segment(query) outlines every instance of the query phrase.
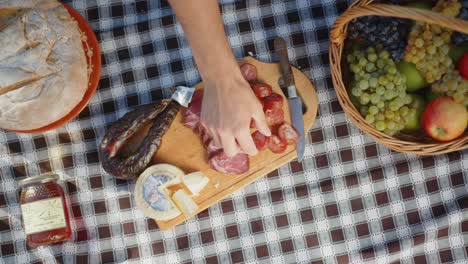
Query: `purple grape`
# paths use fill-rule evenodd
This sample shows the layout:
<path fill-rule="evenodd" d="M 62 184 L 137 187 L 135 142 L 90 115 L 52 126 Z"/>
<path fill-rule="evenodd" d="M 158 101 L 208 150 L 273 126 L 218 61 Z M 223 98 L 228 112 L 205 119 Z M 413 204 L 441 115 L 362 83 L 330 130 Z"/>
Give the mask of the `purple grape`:
<path fill-rule="evenodd" d="M 410 24 L 408 20 L 387 17 L 373 16 L 366 16 L 364 17 L 360 17 L 354 20 L 349 24 L 348 29 L 349 38 L 354 40 L 355 39 L 361 38 L 365 41 L 367 45 L 375 47 L 375 46 L 380 45 L 389 52 L 395 61 L 399 61 L 403 58 L 410 26 Z"/>

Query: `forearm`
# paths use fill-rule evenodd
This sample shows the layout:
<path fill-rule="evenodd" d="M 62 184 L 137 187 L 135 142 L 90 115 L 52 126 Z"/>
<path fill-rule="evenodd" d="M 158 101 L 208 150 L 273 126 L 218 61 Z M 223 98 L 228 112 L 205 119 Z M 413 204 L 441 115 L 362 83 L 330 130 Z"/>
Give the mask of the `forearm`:
<path fill-rule="evenodd" d="M 233 55 L 226 37 L 219 9 L 217 0 L 168 0 L 174 10 L 184 30 L 186 36 L 190 44 L 194 58 L 203 79 L 211 79 L 223 74 L 227 74 L 237 67 L 236 61 Z"/>

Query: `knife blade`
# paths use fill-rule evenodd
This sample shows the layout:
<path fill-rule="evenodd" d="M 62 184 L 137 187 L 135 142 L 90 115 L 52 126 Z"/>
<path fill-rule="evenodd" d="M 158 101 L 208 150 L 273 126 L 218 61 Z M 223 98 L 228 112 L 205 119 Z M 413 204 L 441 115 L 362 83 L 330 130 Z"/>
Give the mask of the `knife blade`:
<path fill-rule="evenodd" d="M 301 99 L 297 94 L 294 78 L 289 61 L 289 59 L 286 41 L 283 38 L 279 37 L 275 39 L 274 44 L 275 50 L 278 55 L 280 62 L 280 67 L 284 82 L 288 92 L 288 100 L 293 126 L 299 134 L 299 139 L 296 145 L 296 149 L 298 157 L 298 161 L 301 162 L 303 158 L 304 154 L 305 146 L 304 127 L 304 123 L 302 111 L 302 103 Z"/>

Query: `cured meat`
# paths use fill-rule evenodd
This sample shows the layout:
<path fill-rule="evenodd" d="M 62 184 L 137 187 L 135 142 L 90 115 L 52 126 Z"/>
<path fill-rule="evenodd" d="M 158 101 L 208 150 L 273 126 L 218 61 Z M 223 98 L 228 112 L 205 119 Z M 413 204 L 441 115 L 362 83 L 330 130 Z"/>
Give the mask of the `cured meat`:
<path fill-rule="evenodd" d="M 288 144 L 294 144 L 298 141 L 299 137 L 299 135 L 296 131 L 291 125 L 287 123 L 283 123 L 278 129 L 278 137 L 284 142 Z"/>
<path fill-rule="evenodd" d="M 244 153 L 240 153 L 232 157 L 228 157 L 223 150 L 215 145 L 214 141 L 207 132 L 200 124 L 201 107 L 203 98 L 203 90 L 197 90 L 192 97 L 192 101 L 183 116 L 183 122 L 185 126 L 194 129 L 199 134 L 204 146 L 207 150 L 208 158 L 208 163 L 210 167 L 219 172 L 227 174 L 240 174 L 249 170 L 249 159 L 248 155 Z"/>
<path fill-rule="evenodd" d="M 287 146 L 286 143 L 281 140 L 278 136 L 274 135 L 273 135 L 269 137 L 268 136 L 267 144 L 268 148 L 274 153 L 280 153 L 284 152 Z"/>
<path fill-rule="evenodd" d="M 257 150 L 263 150 L 265 147 L 267 139 L 267 137 L 258 131 L 255 131 L 252 135 L 252 137 L 256 146 Z"/>
<path fill-rule="evenodd" d="M 209 159 L 211 158 L 217 153 L 221 151 L 222 151 L 222 149 L 215 145 L 214 140 L 212 140 L 210 139 L 208 143 L 208 144 L 205 145 L 206 148 L 208 153 L 208 157 Z"/>
<path fill-rule="evenodd" d="M 245 80 L 249 81 L 253 81 L 256 80 L 257 76 L 257 70 L 255 66 L 251 64 L 247 63 L 244 63 L 240 68 L 242 74 Z"/>
<path fill-rule="evenodd" d="M 279 125 L 283 123 L 284 121 L 284 113 L 283 109 L 280 109 L 275 108 L 271 109 L 267 109 L 265 112 L 265 116 L 267 123 L 270 127 Z"/>
<path fill-rule="evenodd" d="M 241 174 L 247 172 L 249 169 L 249 156 L 244 153 L 240 153 L 232 157 L 228 157 L 224 151 L 219 151 L 210 158 L 208 162 L 209 166 L 215 170 L 222 173 L 227 174 Z"/>
<path fill-rule="evenodd" d="M 263 98 L 272 95 L 272 88 L 270 85 L 263 83 L 257 82 L 259 83 L 252 83 L 251 86 L 255 94 L 258 98 Z"/>
<path fill-rule="evenodd" d="M 189 106 L 186 110 L 183 115 L 183 123 L 186 127 L 194 129 L 198 127 L 200 122 L 201 111 L 203 95 L 203 91 L 201 90 L 196 90 L 192 97 L 192 100 Z"/>
<path fill-rule="evenodd" d="M 169 100 L 163 100 L 158 103 L 140 106 L 134 110 L 127 113 L 113 124 L 106 133 L 99 146 L 99 152 L 101 156 L 102 164 L 105 171 L 118 178 L 129 179 L 138 175 L 145 169 L 160 146 L 163 136 L 168 129 L 178 112 L 180 106 L 175 101 Z M 137 151 L 128 157 L 122 157 L 117 154 L 125 142 L 137 131 L 146 125 L 151 122 L 153 124 Z"/>
<path fill-rule="evenodd" d="M 282 109 L 284 100 L 282 96 L 276 93 L 272 93 L 272 94 L 264 98 L 263 99 L 263 103 L 264 111 L 271 109 Z"/>

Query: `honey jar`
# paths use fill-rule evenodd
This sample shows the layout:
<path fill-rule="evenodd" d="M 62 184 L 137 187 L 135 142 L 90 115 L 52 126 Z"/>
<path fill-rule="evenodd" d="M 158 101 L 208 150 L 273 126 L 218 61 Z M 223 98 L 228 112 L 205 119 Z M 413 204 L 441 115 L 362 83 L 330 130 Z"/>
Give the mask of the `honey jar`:
<path fill-rule="evenodd" d="M 58 182 L 59 176 L 55 174 L 50 174 L 33 177 L 30 177 L 19 181 L 18 186 L 22 188 L 20 198 L 21 209 L 24 229 L 27 236 L 28 243 L 32 246 L 51 244 L 65 241 L 69 239 L 71 235 L 71 230 L 68 209 L 64 191 Z"/>

